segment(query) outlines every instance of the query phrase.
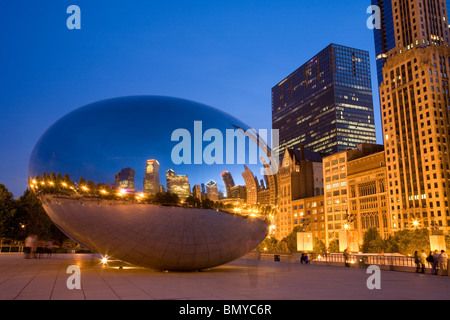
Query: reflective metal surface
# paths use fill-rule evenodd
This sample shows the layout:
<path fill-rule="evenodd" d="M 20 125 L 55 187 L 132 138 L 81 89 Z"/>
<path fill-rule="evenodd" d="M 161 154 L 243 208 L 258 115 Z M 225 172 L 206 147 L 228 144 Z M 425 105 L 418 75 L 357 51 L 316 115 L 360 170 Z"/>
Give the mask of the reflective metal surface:
<path fill-rule="evenodd" d="M 55 224 L 74 240 L 95 251 L 136 265 L 164 269 L 192 270 L 214 267 L 231 261 L 254 249 L 267 235 L 267 221 L 263 218 L 247 216 L 218 205 L 201 208 L 192 195 L 195 186 L 201 190 L 202 184 L 217 185 L 217 192 L 208 190 L 213 197 L 226 190 L 220 173 L 229 171 L 238 184 L 244 185 L 242 175 L 244 164 L 251 168 L 257 177 L 262 167 L 260 156 L 270 163 L 264 143 L 257 144 L 259 139 L 256 134 L 246 140 L 245 147 L 239 142 L 249 127 L 226 113 L 205 105 L 182 99 L 157 96 L 137 96 L 104 100 L 79 108 L 58 120 L 42 136 L 36 145 L 30 158 L 28 172 L 30 188 L 39 194 L 46 211 Z"/>

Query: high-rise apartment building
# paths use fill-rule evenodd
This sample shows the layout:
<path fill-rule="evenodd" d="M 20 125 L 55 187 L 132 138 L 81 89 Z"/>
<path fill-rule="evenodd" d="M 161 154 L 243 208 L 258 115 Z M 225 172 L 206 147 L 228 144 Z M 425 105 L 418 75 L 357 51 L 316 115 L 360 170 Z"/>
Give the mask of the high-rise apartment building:
<path fill-rule="evenodd" d="M 417 227 L 438 228 L 445 231 L 449 230 L 450 220 L 449 208 L 450 180 L 450 165 L 449 152 L 450 147 L 449 82 L 450 60 L 448 17 L 446 0 L 407 1 L 403 0 L 386 1 L 378 0 L 379 4 L 392 6 L 392 27 L 382 31 L 395 39 L 395 47 L 385 53 L 386 60 L 382 69 L 380 92 L 383 132 L 386 155 L 389 206 L 393 231 Z"/>
<path fill-rule="evenodd" d="M 176 175 L 173 169 L 169 169 L 166 173 L 167 192 L 175 194 L 177 194 L 179 198 L 183 201 L 187 199 L 191 194 L 191 190 L 189 182 L 188 177 L 187 175 Z"/>
<path fill-rule="evenodd" d="M 280 155 L 288 148 L 297 148 L 303 144 L 306 150 L 327 155 L 354 148 L 360 143 L 376 143 L 369 53 L 367 51 L 331 44 L 282 81 L 272 88 L 272 127 L 279 130 L 279 148 L 273 152 Z"/>
<path fill-rule="evenodd" d="M 143 183 L 143 192 L 147 194 L 155 194 L 159 192 L 160 192 L 159 173 L 159 168 L 160 164 L 157 160 L 151 159 L 153 160 L 147 160 L 144 178 Z"/>

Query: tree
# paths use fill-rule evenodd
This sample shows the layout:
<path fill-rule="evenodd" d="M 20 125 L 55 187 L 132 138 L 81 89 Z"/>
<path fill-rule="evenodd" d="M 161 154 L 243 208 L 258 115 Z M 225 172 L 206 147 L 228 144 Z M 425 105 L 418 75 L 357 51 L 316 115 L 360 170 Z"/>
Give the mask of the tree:
<path fill-rule="evenodd" d="M 326 254 L 326 247 L 325 243 L 317 238 L 314 239 L 313 248 L 313 252 L 319 254 Z"/>
<path fill-rule="evenodd" d="M 285 238 L 283 240 L 286 244 L 288 252 L 289 252 L 293 253 L 298 251 L 297 248 L 297 233 L 300 232 L 304 232 L 304 231 L 303 227 L 299 226 L 296 226 L 290 234 Z"/>
<path fill-rule="evenodd" d="M 37 197 L 35 193 L 27 189 L 22 196 L 18 198 L 16 203 L 17 211 L 13 220 L 15 228 L 14 233 L 14 238 L 18 240 L 23 240 L 27 236 L 32 234 L 43 240 L 55 240 L 61 242 L 67 238 L 54 224 L 50 219 L 44 210 L 40 201 Z"/>
<path fill-rule="evenodd" d="M 328 251 L 331 253 L 339 253 L 340 251 L 339 244 L 339 240 L 337 239 L 334 240 L 329 243 L 329 246 Z"/>
<path fill-rule="evenodd" d="M 174 205 L 178 204 L 180 200 L 178 195 L 166 192 L 164 193 L 159 192 L 157 193 L 156 193 L 153 199 L 154 203 L 160 204 L 163 205 Z"/>
<path fill-rule="evenodd" d="M 86 186 L 86 181 L 84 177 L 82 177 L 79 179 L 78 186 L 78 187 L 85 186 Z"/>
<path fill-rule="evenodd" d="M 380 235 L 376 227 L 371 227 L 364 233 L 363 238 L 362 253 L 379 253 L 383 251 L 384 251 L 384 242 Z"/>
<path fill-rule="evenodd" d="M 13 233 L 12 232 L 11 228 L 13 228 L 14 223 L 11 221 L 15 214 L 16 210 L 15 206 L 15 202 L 13 194 L 9 192 L 5 185 L 0 184 L 0 237 L 10 238 Z"/>
<path fill-rule="evenodd" d="M 214 208 L 214 201 L 210 200 L 209 198 L 205 198 L 201 203 L 202 208 L 206 209 L 210 209 Z"/>
<path fill-rule="evenodd" d="M 429 237 L 429 233 L 428 229 L 424 228 L 425 229 L 420 229 L 410 230 L 408 229 L 400 231 L 394 234 L 394 239 L 398 246 L 398 252 L 405 255 L 414 254 L 415 250 L 420 252 L 423 250 L 428 251 L 430 247 Z"/>
<path fill-rule="evenodd" d="M 188 206 L 195 207 L 196 205 L 196 198 L 192 195 L 190 195 L 185 201 L 185 202 Z"/>
<path fill-rule="evenodd" d="M 285 251 L 281 243 L 273 237 L 266 237 L 262 243 L 255 249 L 255 251 L 264 252 L 281 252 Z"/>

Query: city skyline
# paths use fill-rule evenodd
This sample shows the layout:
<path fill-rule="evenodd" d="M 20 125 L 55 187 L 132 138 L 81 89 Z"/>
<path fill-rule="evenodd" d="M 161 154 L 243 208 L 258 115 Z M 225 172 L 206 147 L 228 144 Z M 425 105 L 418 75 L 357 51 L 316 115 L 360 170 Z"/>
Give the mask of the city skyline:
<path fill-rule="evenodd" d="M 18 197 L 26 188 L 26 167 L 33 144 L 49 125 L 65 114 L 79 106 L 106 98 L 136 94 L 165 94 L 184 97 L 209 104 L 228 112 L 256 128 L 270 128 L 270 89 L 275 83 L 329 43 L 335 42 L 369 51 L 373 71 L 375 64 L 372 33 L 366 26 L 368 3 L 349 2 L 345 5 L 331 1 L 303 4 L 286 1 L 291 10 L 286 11 L 284 6 L 269 4 L 258 6 L 254 3 L 228 2 L 219 9 L 215 4 L 179 3 L 180 12 L 166 5 L 150 3 L 138 10 L 125 4 L 109 7 L 105 18 L 104 9 L 100 4 L 80 3 L 83 18 L 82 29 L 69 31 L 65 25 L 66 16 L 64 4 L 52 4 L 47 5 L 7 3 L 4 12 L 20 12 L 23 18 L 20 23 L 7 16 L 0 22 L 2 27 L 12 32 L 3 34 L 5 41 L 12 45 L 1 53 L 3 75 L 2 84 L 8 95 L 2 96 L 1 104 L 5 107 L 1 124 L 3 153 L 0 167 L 3 183 Z M 377 90 L 373 90 L 378 141 L 382 141 L 378 113 Z M 287 44 L 286 39 L 300 36 L 303 41 Z M 168 34 L 169 41 L 157 36 L 159 29 Z M 314 27 L 314 36 L 299 32 Z M 183 22 L 171 29 L 166 26 L 172 21 Z M 313 18 L 318 11 L 323 12 L 321 21 Z M 275 11 L 281 17 L 268 24 L 261 22 L 272 21 Z M 19 69 L 11 68 L 17 59 L 21 61 Z M 121 37 L 100 37 L 104 32 Z M 115 28 L 104 27 L 110 25 L 109 18 L 115 21 Z M 217 45 L 224 47 L 223 53 L 215 52 Z M 330 25 L 337 32 L 338 36 L 329 33 Z M 289 30 L 281 39 L 279 30 Z M 281 45 L 288 50 L 273 50 Z M 22 49 L 25 44 L 35 50 Z M 25 39 L 19 44 L 14 37 Z M 143 17 L 142 11 L 154 18 Z M 94 64 L 98 73 L 92 74 Z M 218 72 L 223 76 L 210 77 Z M 42 39 L 55 39 L 54 43 Z M 294 12 L 296 19 L 289 19 Z M 213 13 L 215 20 L 208 18 Z M 169 81 L 175 86 L 166 86 Z M 145 51 L 151 55 L 140 55 Z M 189 47 L 193 49 L 180 50 Z"/>

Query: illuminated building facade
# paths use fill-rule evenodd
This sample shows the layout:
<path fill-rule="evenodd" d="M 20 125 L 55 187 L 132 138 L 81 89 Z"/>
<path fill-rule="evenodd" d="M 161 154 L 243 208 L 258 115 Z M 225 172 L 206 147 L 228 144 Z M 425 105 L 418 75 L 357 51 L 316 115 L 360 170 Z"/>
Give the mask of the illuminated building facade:
<path fill-rule="evenodd" d="M 313 236 L 313 239 L 317 239 L 325 243 L 326 241 L 326 232 L 325 215 L 324 196 L 320 194 L 319 196 L 307 198 L 302 199 L 292 200 L 292 222 L 293 228 L 298 226 L 302 227 L 304 231 L 311 232 Z"/>
<path fill-rule="evenodd" d="M 119 187 L 120 188 L 126 189 L 133 192 L 135 191 L 135 171 L 131 168 L 126 168 L 115 174 L 115 186 Z"/>
<path fill-rule="evenodd" d="M 351 216 L 352 212 L 349 209 L 349 192 L 348 185 L 349 165 L 352 161 L 383 151 L 383 146 L 371 144 L 360 144 L 356 149 L 344 151 L 323 158 L 323 172 L 325 191 L 324 199 L 325 205 L 326 237 L 326 244 L 328 248 L 330 242 L 334 240 L 339 240 L 339 231 L 344 229 L 346 224 L 355 231 L 358 227 L 355 217 Z M 353 172 L 363 171 L 374 168 L 370 167 L 361 167 L 357 170 Z M 366 195 L 374 196 L 371 193 Z M 367 193 L 360 193 L 365 195 Z"/>
<path fill-rule="evenodd" d="M 246 185 L 246 192 L 247 204 L 254 205 L 256 205 L 258 201 L 258 197 L 257 197 L 259 186 L 256 177 L 253 173 L 248 167 L 244 165 L 245 170 L 242 174 L 243 177 Z"/>
<path fill-rule="evenodd" d="M 449 153 L 450 149 L 449 92 L 449 81 L 450 59 L 448 19 L 446 0 L 429 0 L 427 1 L 391 1 L 393 16 L 393 30 L 386 30 L 394 35 L 396 46 L 387 53 L 387 58 L 382 70 L 383 78 L 379 88 L 380 94 L 384 141 L 386 153 L 387 179 L 388 183 L 388 204 L 391 217 L 391 227 L 393 232 L 405 229 L 419 227 L 435 228 L 445 231 L 449 231 L 450 219 L 449 209 L 450 179 L 450 164 Z"/>
<path fill-rule="evenodd" d="M 159 173 L 159 163 L 157 160 L 151 159 L 153 160 L 147 160 L 145 174 L 143 182 L 143 192 L 147 194 L 155 194 L 159 192 L 160 192 Z"/>
<path fill-rule="evenodd" d="M 167 192 L 175 194 L 183 201 L 191 195 L 191 190 L 189 182 L 188 177 L 187 175 L 176 175 L 173 169 L 169 169 L 166 173 Z"/>
<path fill-rule="evenodd" d="M 201 201 L 202 195 L 201 190 L 201 186 L 199 185 L 194 185 L 193 189 L 193 193 L 192 193 L 194 197 L 200 199 Z"/>
<path fill-rule="evenodd" d="M 350 218 L 353 222 L 350 225 L 351 228 L 358 231 L 359 244 L 363 245 L 363 237 L 365 232 L 372 227 L 376 228 L 383 239 L 387 239 L 391 235 L 386 174 L 385 152 L 381 151 L 347 162 L 347 180 L 348 196 L 349 206 L 348 204 Z"/>
<path fill-rule="evenodd" d="M 215 201 L 219 200 L 219 194 L 217 184 L 215 181 L 211 180 L 206 183 L 207 197 L 209 199 L 213 201 Z"/>
<path fill-rule="evenodd" d="M 281 155 L 286 148 L 297 148 L 303 144 L 306 150 L 328 155 L 353 148 L 362 143 L 376 143 L 369 55 L 367 51 L 331 44 L 282 81 L 272 88 L 272 127 L 279 130 L 280 144 L 275 153 Z"/>
<path fill-rule="evenodd" d="M 246 186 L 242 186 L 236 185 L 230 189 L 230 198 L 233 199 L 240 199 L 244 201 L 242 202 L 246 202 L 247 198 Z"/>
<path fill-rule="evenodd" d="M 286 149 L 277 176 L 278 180 L 277 182 L 279 187 L 277 205 L 278 203 L 278 212 L 275 217 L 275 222 L 276 228 L 275 233 L 275 237 L 280 240 L 287 236 L 291 232 L 294 227 L 292 204 L 294 200 L 307 198 L 315 196 L 315 174 L 322 176 L 322 166 L 314 167 L 314 161 L 306 160 L 304 149 L 302 148 L 298 150 L 290 149 Z M 315 173 L 314 168 L 320 169 Z"/>

